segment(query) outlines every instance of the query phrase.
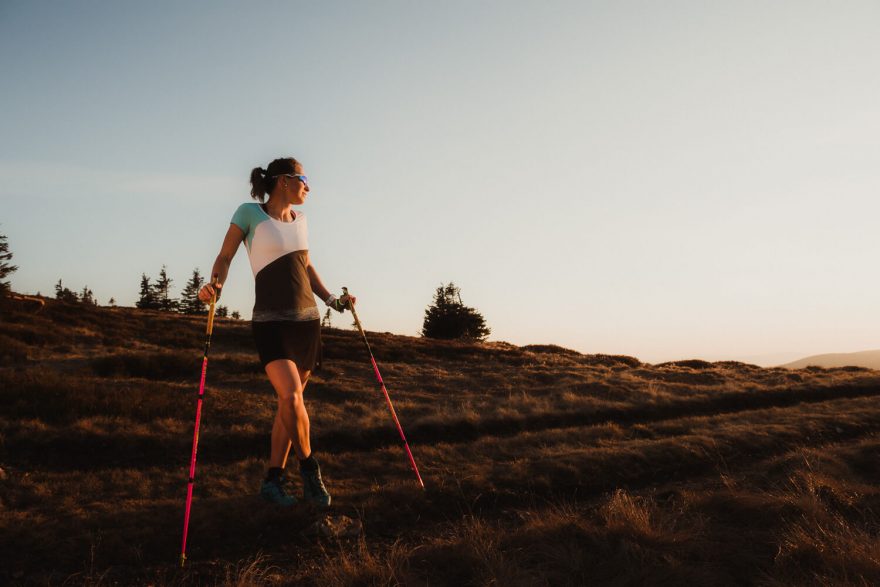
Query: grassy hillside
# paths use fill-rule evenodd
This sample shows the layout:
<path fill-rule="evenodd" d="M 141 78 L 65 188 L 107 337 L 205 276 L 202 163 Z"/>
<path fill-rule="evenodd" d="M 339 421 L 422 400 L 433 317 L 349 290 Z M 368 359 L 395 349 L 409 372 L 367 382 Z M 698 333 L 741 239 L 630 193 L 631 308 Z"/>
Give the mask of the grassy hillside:
<path fill-rule="evenodd" d="M 783 367 L 794 369 L 802 369 L 811 366 L 817 366 L 826 368 L 830 368 L 850 366 L 858 366 L 876 370 L 880 368 L 880 350 L 873 350 L 851 353 L 834 353 L 811 356 L 783 365 Z"/>
<path fill-rule="evenodd" d="M 742 363 L 689 361 L 648 366 L 631 357 L 582 354 L 550 345 L 518 347 L 502 343 L 464 344 L 369 332 L 371 343 L 426 484 L 422 492 L 412 474 L 356 332 L 325 329 L 325 368 L 314 376 L 306 391 L 315 449 L 334 500 L 333 510 L 362 521 L 364 533 L 355 539 L 321 538 L 308 531 L 320 514 L 305 506 L 279 511 L 256 496 L 266 463 L 275 398 L 255 359 L 248 322 L 218 319 L 210 361 L 186 570 L 177 569 L 204 324 L 201 319 L 123 308 L 94 308 L 50 302 L 37 314 L 15 306 L 2 310 L 0 344 L 0 584 L 311 585 L 867 585 L 880 583 L 879 511 L 880 373 L 863 369 L 764 369 Z"/>

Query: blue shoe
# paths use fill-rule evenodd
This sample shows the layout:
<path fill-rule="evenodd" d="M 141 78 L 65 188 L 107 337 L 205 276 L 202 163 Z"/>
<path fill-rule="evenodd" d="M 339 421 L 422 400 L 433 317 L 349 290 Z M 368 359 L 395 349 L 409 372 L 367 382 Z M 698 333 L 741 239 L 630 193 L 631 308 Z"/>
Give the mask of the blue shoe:
<path fill-rule="evenodd" d="M 263 481 L 259 495 L 271 503 L 284 507 L 290 507 L 296 504 L 297 500 L 294 496 L 287 494 L 280 482 L 272 481 Z"/>
<path fill-rule="evenodd" d="M 303 482 L 303 496 L 305 500 L 323 508 L 328 508 L 331 502 L 331 497 L 322 480 L 319 465 L 314 471 L 300 471 Z"/>

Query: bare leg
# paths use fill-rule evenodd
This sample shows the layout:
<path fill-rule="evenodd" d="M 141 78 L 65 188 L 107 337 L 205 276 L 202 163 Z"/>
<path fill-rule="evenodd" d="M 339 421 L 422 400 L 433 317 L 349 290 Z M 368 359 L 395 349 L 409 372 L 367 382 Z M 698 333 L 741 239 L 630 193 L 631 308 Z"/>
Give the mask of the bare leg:
<path fill-rule="evenodd" d="M 288 453 L 292 446 L 297 457 L 301 459 L 307 458 L 311 453 L 309 431 L 309 418 L 304 403 L 303 396 L 304 386 L 310 371 L 299 371 L 294 362 L 287 360 L 276 360 L 266 365 L 266 372 L 278 396 L 278 409 L 273 423 L 270 462 L 270 467 L 283 467 L 286 463 Z"/>
<path fill-rule="evenodd" d="M 270 467 L 279 467 L 285 469 L 287 462 L 292 445 L 291 438 L 285 428 L 281 419 L 280 410 L 277 410 L 273 424 L 271 440 L 271 446 Z M 311 371 L 305 371 L 298 371 L 304 392 Z"/>

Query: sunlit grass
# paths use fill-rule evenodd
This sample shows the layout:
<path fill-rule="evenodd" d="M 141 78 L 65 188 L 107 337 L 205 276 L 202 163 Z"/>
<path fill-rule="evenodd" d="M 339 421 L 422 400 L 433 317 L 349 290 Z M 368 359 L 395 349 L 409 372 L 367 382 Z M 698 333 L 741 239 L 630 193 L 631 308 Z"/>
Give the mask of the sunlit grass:
<path fill-rule="evenodd" d="M 50 302 L 40 314 L 11 310 L 0 323 L 0 549 L 0 581 L 37 584 L 406 585 L 698 585 L 880 584 L 878 453 L 880 449 L 880 375 L 863 369 L 764 369 L 739 363 L 688 361 L 648 366 L 631 357 L 581 354 L 551 345 L 518 347 L 504 343 L 461 343 L 370 333 L 371 344 L 426 483 L 426 492 L 418 488 L 359 338 L 353 331 L 325 330 L 326 368 L 313 374 L 306 391 L 315 448 L 337 512 L 361 520 L 365 531 L 358 539 L 333 541 L 308 534 L 318 513 L 306 507 L 277 511 L 256 496 L 266 465 L 276 397 L 255 360 L 248 323 L 226 320 L 217 323 L 209 366 L 186 570 L 177 567 L 203 332 L 202 319 L 123 309 L 82 308 Z"/>

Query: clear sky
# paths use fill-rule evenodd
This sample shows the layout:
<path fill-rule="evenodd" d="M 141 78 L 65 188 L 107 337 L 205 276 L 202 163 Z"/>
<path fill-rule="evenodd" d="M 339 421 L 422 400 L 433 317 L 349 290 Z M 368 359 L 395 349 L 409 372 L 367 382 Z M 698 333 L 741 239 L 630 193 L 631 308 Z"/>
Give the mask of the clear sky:
<path fill-rule="evenodd" d="M 519 344 L 552 343 L 591 353 L 623 353 L 652 362 L 685 358 L 744 359 L 766 364 L 812 354 L 880 348 L 880 273 L 876 262 L 880 240 L 880 2 L 809 2 L 448 1 L 440 2 L 54 2 L 0 1 L 0 225 L 21 269 L 11 277 L 15 291 L 50 294 L 59 277 L 73 290 L 89 285 L 101 302 L 135 303 L 141 272 L 155 277 L 166 264 L 177 295 L 195 266 L 208 273 L 234 209 L 248 198 L 249 170 L 289 154 L 303 161 L 313 190 L 306 206 L 312 259 L 331 291 L 346 285 L 357 295 L 366 329 L 416 335 L 436 286 L 452 280 L 461 287 L 463 301 L 484 313 L 495 339 Z M 249 319 L 254 283 L 243 246 L 233 264 L 222 301 Z"/>

